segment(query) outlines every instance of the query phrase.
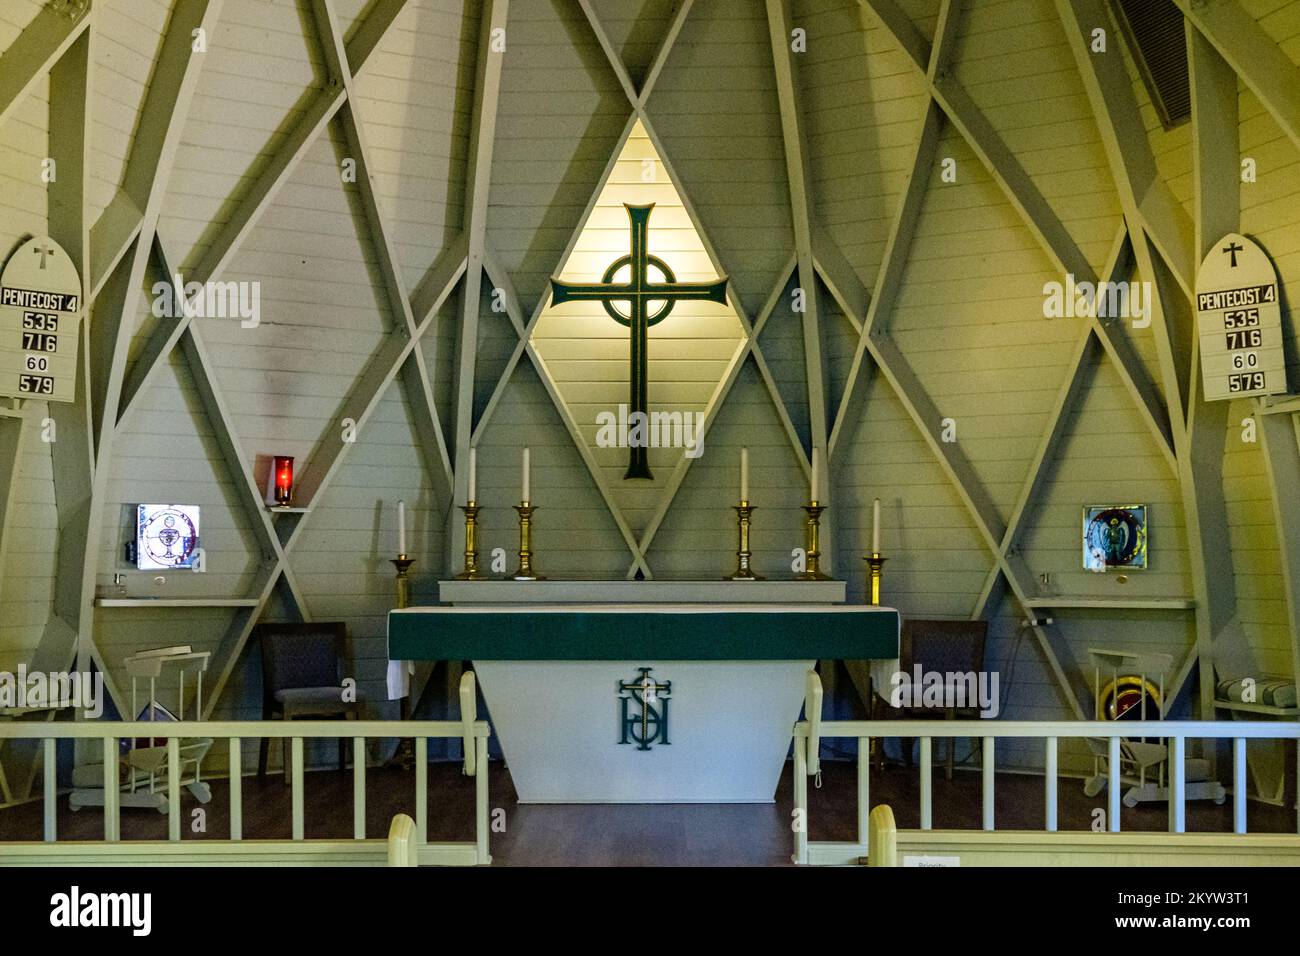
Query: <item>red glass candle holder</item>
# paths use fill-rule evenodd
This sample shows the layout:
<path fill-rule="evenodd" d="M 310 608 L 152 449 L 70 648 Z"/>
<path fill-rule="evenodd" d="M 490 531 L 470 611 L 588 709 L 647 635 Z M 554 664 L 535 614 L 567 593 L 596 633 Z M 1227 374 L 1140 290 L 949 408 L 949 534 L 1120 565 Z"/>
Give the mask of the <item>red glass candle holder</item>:
<path fill-rule="evenodd" d="M 273 463 L 274 501 L 277 506 L 287 506 L 291 504 L 293 492 L 294 468 L 294 458 L 289 456 L 274 456 Z"/>

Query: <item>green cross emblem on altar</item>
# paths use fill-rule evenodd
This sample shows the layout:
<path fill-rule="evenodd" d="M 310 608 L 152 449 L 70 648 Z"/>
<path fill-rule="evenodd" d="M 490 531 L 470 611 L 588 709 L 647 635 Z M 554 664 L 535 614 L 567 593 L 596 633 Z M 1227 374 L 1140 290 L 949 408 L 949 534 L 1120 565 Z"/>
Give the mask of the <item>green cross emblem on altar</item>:
<path fill-rule="evenodd" d="M 618 688 L 620 707 L 620 745 L 635 743 L 640 751 L 651 750 L 651 745 L 657 742 L 663 745 L 669 745 L 668 732 L 668 711 L 671 680 L 661 683 L 649 675 L 653 667 L 638 667 L 639 676 L 630 681 L 619 681 Z M 640 714 L 630 712 L 629 704 L 640 704 Z"/>
<path fill-rule="evenodd" d="M 598 284 L 573 284 L 551 278 L 553 306 L 575 301 L 599 301 L 610 317 L 630 330 L 629 408 L 632 414 L 648 415 L 648 329 L 668 317 L 677 301 L 695 300 L 726 304 L 727 277 L 708 283 L 679 283 L 671 269 L 662 259 L 648 252 L 649 219 L 655 204 L 640 206 L 625 204 L 631 223 L 631 252 L 612 262 Z M 646 446 L 629 446 L 629 464 L 624 479 L 652 479 Z M 615 276 L 624 266 L 631 266 L 627 282 L 614 283 Z M 650 281 L 651 266 L 662 273 L 664 281 L 657 283 Z M 626 314 L 615 307 L 616 302 L 627 302 L 630 307 Z M 652 313 L 652 302 L 658 305 Z"/>

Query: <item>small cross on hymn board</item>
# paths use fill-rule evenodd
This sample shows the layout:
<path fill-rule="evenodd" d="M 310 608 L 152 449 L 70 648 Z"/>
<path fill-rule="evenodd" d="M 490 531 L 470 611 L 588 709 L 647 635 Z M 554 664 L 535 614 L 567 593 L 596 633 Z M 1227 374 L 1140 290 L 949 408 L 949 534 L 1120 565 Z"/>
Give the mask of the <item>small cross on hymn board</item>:
<path fill-rule="evenodd" d="M 47 269 L 47 258 L 56 254 L 54 249 L 50 248 L 49 243 L 45 243 L 40 246 L 34 247 L 33 252 L 41 257 L 40 269 L 43 270 Z"/>
<path fill-rule="evenodd" d="M 1220 251 L 1224 253 L 1231 255 L 1231 267 L 1236 268 L 1238 264 L 1237 261 L 1237 253 L 1245 250 L 1244 247 L 1234 241 Z"/>

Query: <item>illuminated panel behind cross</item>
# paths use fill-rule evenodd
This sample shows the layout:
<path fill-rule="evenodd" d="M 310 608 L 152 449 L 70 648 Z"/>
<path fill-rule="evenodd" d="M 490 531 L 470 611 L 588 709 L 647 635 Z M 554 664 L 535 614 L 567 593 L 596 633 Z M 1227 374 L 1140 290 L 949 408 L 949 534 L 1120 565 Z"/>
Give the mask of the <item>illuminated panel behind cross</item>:
<path fill-rule="evenodd" d="M 629 362 L 630 414 L 640 413 L 648 422 L 648 328 L 667 318 L 677 301 L 700 300 L 726 305 L 727 277 L 708 283 L 679 283 L 669 266 L 662 259 L 648 253 L 648 223 L 654 204 L 640 206 L 625 204 L 631 223 L 631 253 L 614 261 L 605 272 L 601 283 L 588 285 L 566 283 L 552 277 L 552 306 L 572 301 L 599 301 L 611 318 L 630 329 L 630 358 Z M 629 466 L 624 478 L 652 479 L 645 444 L 629 446 Z M 632 273 L 626 283 L 614 283 L 613 279 L 620 269 L 630 265 Z M 665 282 L 656 284 L 650 281 L 649 270 L 652 265 L 663 274 Z M 625 315 L 614 307 L 614 302 L 630 302 L 630 314 Z M 649 311 L 651 301 L 663 303 L 653 314 Z"/>

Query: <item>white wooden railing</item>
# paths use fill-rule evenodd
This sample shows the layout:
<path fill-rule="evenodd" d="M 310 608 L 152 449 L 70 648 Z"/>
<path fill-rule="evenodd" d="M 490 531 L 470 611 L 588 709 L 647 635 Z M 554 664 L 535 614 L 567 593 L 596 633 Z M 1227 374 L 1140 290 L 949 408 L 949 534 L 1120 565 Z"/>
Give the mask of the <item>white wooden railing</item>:
<path fill-rule="evenodd" d="M 794 725 L 794 863 L 855 863 L 867 855 L 870 805 L 870 741 L 890 737 L 920 739 L 919 781 L 920 829 L 932 829 L 933 739 L 938 738 L 979 738 L 982 742 L 982 830 L 995 830 L 994 800 L 997 739 L 1030 738 L 1041 740 L 1044 750 L 1044 831 L 1057 831 L 1058 785 L 1058 746 L 1061 739 L 1104 739 L 1108 741 L 1107 830 L 1120 833 L 1122 782 L 1121 740 L 1142 738 L 1167 740 L 1169 748 L 1169 833 L 1185 833 L 1187 741 L 1231 739 L 1234 834 L 1246 834 L 1247 784 L 1246 740 L 1300 740 L 1300 723 L 1253 721 L 1038 721 L 970 720 L 896 720 L 828 721 L 821 718 L 822 686 L 815 672 L 809 673 L 805 702 L 806 719 Z M 808 838 L 808 779 L 820 773 L 819 749 L 822 738 L 857 739 L 857 842 L 810 842 Z M 1300 811 L 1297 807 L 1297 829 L 1300 833 Z"/>
<path fill-rule="evenodd" d="M 0 740 L 41 740 L 43 771 L 43 841 L 0 842 L 0 864 L 115 862 L 146 863 L 370 863 L 383 866 L 389 855 L 387 839 L 366 840 L 366 741 L 372 739 L 413 738 L 415 759 L 414 832 L 408 838 L 421 865 L 472 865 L 489 863 L 488 756 L 489 723 L 475 719 L 473 674 L 468 687 L 462 682 L 462 720 L 453 721 L 199 721 L 177 722 L 117 721 L 0 723 Z M 305 840 L 304 740 L 351 738 L 353 743 L 353 838 L 349 840 Z M 168 835 L 167 841 L 122 841 L 118 761 L 119 741 L 140 738 L 167 740 L 166 783 Z M 243 741 L 264 738 L 288 739 L 290 747 L 291 841 L 243 839 Z M 181 840 L 181 740 L 189 737 L 228 741 L 229 839 Z M 103 840 L 88 843 L 57 840 L 57 745 L 60 740 L 99 741 L 109 759 L 104 760 Z M 475 837 L 474 841 L 430 843 L 427 839 L 429 807 L 427 745 L 430 738 L 461 738 L 464 746 L 464 773 L 475 778 Z"/>

